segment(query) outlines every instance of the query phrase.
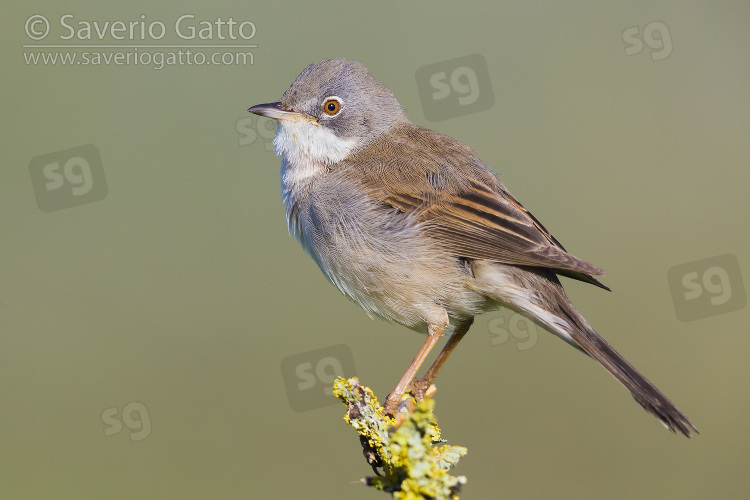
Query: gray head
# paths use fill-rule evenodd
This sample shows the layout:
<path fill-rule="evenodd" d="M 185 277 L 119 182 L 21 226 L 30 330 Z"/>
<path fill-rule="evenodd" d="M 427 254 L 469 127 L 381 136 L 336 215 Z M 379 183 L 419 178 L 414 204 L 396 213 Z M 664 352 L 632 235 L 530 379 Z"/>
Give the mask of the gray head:
<path fill-rule="evenodd" d="M 275 144 L 277 153 L 288 158 L 303 155 L 308 159 L 326 163 L 339 160 L 362 147 L 395 125 L 407 120 L 402 108 L 391 91 L 371 77 L 364 64 L 337 58 L 314 63 L 305 68 L 288 90 L 284 94 L 279 102 L 254 106 L 248 111 L 279 120 Z"/>

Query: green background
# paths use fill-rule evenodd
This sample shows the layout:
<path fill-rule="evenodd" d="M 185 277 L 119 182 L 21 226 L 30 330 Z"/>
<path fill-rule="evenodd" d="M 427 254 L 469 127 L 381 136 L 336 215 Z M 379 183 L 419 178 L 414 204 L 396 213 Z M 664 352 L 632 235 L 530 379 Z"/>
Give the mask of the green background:
<path fill-rule="evenodd" d="M 237 125 L 252 104 L 275 101 L 308 63 L 339 55 L 362 62 L 397 95 L 412 120 L 468 143 L 514 193 L 571 252 L 604 268 L 613 293 L 566 280 L 569 296 L 593 326 L 672 399 L 702 431 L 691 441 L 666 431 L 597 365 L 544 331 L 533 348 L 520 350 L 513 341 L 492 345 L 491 322 L 503 312 L 481 316 L 437 380 L 437 412 L 445 438 L 470 450 L 455 472 L 469 477 L 462 498 L 745 498 L 750 488 L 750 388 L 748 307 L 686 323 L 677 319 L 666 274 L 671 267 L 729 253 L 737 256 L 746 283 L 750 280 L 749 173 L 750 141 L 750 8 L 746 2 L 509 2 L 494 5 L 449 2 L 361 3 L 133 2 L 121 7 L 73 0 L 5 6 L 1 23 L 3 102 L 0 126 L 4 156 L 0 181 L 0 498 L 385 498 L 357 482 L 369 472 L 353 430 L 345 426 L 339 404 L 299 413 L 291 410 L 280 363 L 287 357 L 343 343 L 352 350 L 357 375 L 381 397 L 390 391 L 424 338 L 404 328 L 372 320 L 335 291 L 287 231 L 279 194 L 279 161 L 260 140 L 244 145 Z M 252 20 L 257 28 L 253 65 L 171 67 L 26 65 L 24 23 L 36 13 L 55 21 L 68 12 L 78 21 L 163 20 L 170 32 L 160 43 L 191 43 L 173 36 L 171 25 L 183 13 L 206 19 Z M 425 120 L 414 75 L 419 67 L 475 53 L 486 58 L 496 100 L 490 110 L 433 123 Z M 108 189 L 104 200 L 46 213 L 38 208 L 28 168 L 32 158 L 86 144 L 99 148 Z M 622 32 L 656 21 L 668 25 L 674 51 L 664 60 L 652 60 L 649 48 L 627 57 Z M 140 401 L 147 409 L 152 432 L 143 440 L 132 441 L 128 429 L 106 436 L 102 412 Z M 107 37 L 102 43 L 127 44 Z"/>

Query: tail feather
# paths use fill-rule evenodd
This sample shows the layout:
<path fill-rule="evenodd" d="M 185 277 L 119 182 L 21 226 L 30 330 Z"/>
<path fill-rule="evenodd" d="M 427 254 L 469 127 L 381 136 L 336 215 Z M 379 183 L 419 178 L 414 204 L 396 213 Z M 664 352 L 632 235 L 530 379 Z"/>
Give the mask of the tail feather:
<path fill-rule="evenodd" d="M 474 285 L 478 291 L 496 303 L 515 310 L 558 336 L 597 361 L 630 391 L 635 400 L 673 432 L 679 432 L 688 437 L 699 431 L 682 412 L 599 335 L 578 312 L 567 297 L 553 269 L 534 267 L 512 266 L 475 259 L 472 263 L 472 271 L 475 277 Z"/>
<path fill-rule="evenodd" d="M 679 432 L 689 438 L 693 432 L 698 433 L 697 429 L 683 413 L 662 393 L 627 361 L 592 328 L 578 312 L 574 310 L 565 312 L 567 317 L 575 328 L 567 332 L 571 339 L 579 349 L 597 361 L 631 392 L 634 399 L 647 411 L 656 417 L 669 429 L 674 432 Z"/>

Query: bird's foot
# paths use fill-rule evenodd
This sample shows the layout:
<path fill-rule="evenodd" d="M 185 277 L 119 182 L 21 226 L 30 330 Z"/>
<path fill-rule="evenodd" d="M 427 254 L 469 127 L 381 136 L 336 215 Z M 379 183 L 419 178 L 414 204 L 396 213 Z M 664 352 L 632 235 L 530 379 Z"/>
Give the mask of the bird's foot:
<path fill-rule="evenodd" d="M 436 387 L 432 384 L 432 380 L 425 377 L 417 378 L 412 380 L 407 389 L 407 392 L 409 392 L 414 396 L 417 401 L 420 401 L 426 397 L 432 396 L 436 391 Z"/>
<path fill-rule="evenodd" d="M 426 397 L 431 397 L 436 391 L 436 387 L 433 385 L 431 380 L 426 377 L 412 379 L 405 392 L 411 393 L 416 401 L 420 401 Z M 389 394 L 383 407 L 385 413 L 392 416 L 396 415 L 400 408 L 407 404 L 410 399 L 404 399 L 402 394 L 396 394 Z"/>

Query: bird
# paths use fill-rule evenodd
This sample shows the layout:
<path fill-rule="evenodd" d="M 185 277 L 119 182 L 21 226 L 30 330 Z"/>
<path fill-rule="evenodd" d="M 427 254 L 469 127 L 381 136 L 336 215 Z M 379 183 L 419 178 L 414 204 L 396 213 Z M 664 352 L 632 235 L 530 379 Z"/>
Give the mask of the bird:
<path fill-rule="evenodd" d="M 273 148 L 281 160 L 281 190 L 288 228 L 332 284 L 369 314 L 427 335 L 425 341 L 383 406 L 393 415 L 407 390 L 418 399 L 424 398 L 446 360 L 470 328 L 477 315 L 503 307 L 523 315 L 598 362 L 631 393 L 635 400 L 669 429 L 689 437 L 698 430 L 676 406 L 599 335 L 566 297 L 559 275 L 610 290 L 595 277 L 605 274 L 602 269 L 572 255 L 508 190 L 493 171 L 463 142 L 410 122 L 393 92 L 372 77 L 363 63 L 335 57 L 308 65 L 276 102 L 254 105 L 247 111 L 277 121 Z M 442 335 L 449 335 L 447 342 L 423 376 L 416 377 L 421 366 Z"/>

